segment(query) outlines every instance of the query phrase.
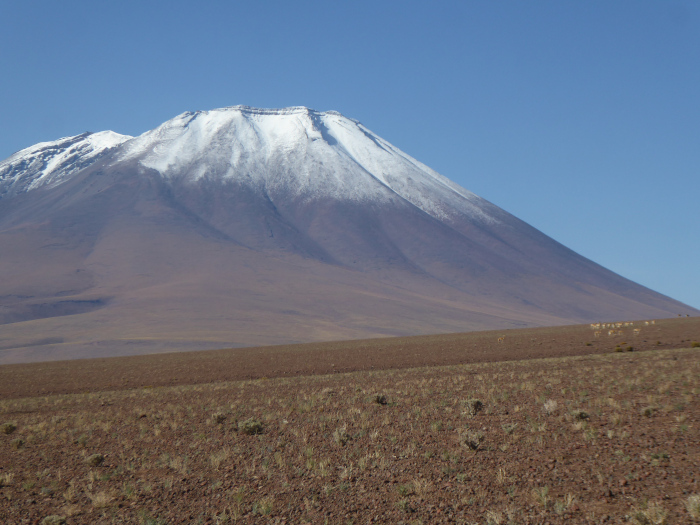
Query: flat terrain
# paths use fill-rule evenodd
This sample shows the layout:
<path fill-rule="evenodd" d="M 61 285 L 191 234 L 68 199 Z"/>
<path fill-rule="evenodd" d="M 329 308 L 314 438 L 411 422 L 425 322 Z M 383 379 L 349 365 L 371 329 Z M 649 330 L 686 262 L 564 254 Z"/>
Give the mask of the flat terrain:
<path fill-rule="evenodd" d="M 475 332 L 430 336 L 421 336 L 231 349 L 124 357 L 76 360 L 8 365 L 0 365 L 0 399 L 55 394 L 107 391 L 147 387 L 201 384 L 222 381 L 340 373 L 353 371 L 408 368 L 608 353 L 620 345 L 640 350 L 686 347 L 690 341 L 700 341 L 700 317 L 655 320 L 653 325 L 638 321 L 630 326 L 593 329 L 588 325 Z"/>
<path fill-rule="evenodd" d="M 592 523 L 675 524 L 700 522 L 700 347 L 700 321 L 692 318 L 614 328 L 624 335 L 595 335 L 589 326 L 253 349 L 0 367 L 0 523 L 39 523 L 52 514 L 67 524 L 274 523 L 404 523 L 523 524 Z"/>

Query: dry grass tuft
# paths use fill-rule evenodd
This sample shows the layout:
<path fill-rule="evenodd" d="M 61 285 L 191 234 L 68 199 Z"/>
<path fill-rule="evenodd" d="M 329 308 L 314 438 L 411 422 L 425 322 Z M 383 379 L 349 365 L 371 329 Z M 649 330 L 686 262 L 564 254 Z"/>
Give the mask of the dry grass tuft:
<path fill-rule="evenodd" d="M 690 515 L 693 520 L 700 520 L 700 495 L 695 494 L 688 497 L 687 501 L 685 502 L 685 506 L 687 511 Z"/>
<path fill-rule="evenodd" d="M 14 477 L 14 474 L 11 472 L 6 472 L 8 473 L 0 474 L 0 488 L 4 486 L 8 486 L 11 485 Z"/>
<path fill-rule="evenodd" d="M 97 453 L 91 455 L 87 457 L 85 461 L 90 465 L 94 467 L 100 466 L 104 461 L 105 457 L 101 454 Z"/>
<path fill-rule="evenodd" d="M 46 517 L 41 521 L 41 525 L 66 525 L 66 517 L 59 515 L 51 515 Z"/>
<path fill-rule="evenodd" d="M 666 525 L 668 512 L 658 503 L 644 504 L 639 508 L 633 508 L 628 521 L 633 525 Z"/>
<path fill-rule="evenodd" d="M 465 414 L 470 417 L 473 417 L 477 415 L 477 413 L 483 409 L 484 405 L 479 399 L 470 398 L 464 401 L 466 407 Z"/>
<path fill-rule="evenodd" d="M 460 444 L 467 447 L 472 450 L 476 451 L 482 444 L 484 439 L 484 435 L 482 432 L 476 431 L 466 428 L 458 431 L 459 439 Z"/>
<path fill-rule="evenodd" d="M 0 425 L 0 433 L 8 435 L 13 433 L 17 428 L 16 424 L 11 422 L 7 422 Z"/>
<path fill-rule="evenodd" d="M 545 401 L 544 405 L 543 406 L 544 411 L 548 414 L 553 414 L 557 411 L 558 405 L 557 401 L 549 399 L 550 400 Z"/>
<path fill-rule="evenodd" d="M 546 486 L 542 487 L 539 487 L 532 489 L 531 494 L 533 501 L 544 509 L 547 509 L 550 501 L 549 492 L 549 488 Z"/>
<path fill-rule="evenodd" d="M 219 412 L 214 414 L 213 414 L 211 419 L 214 424 L 223 424 L 227 418 L 226 414 Z"/>
<path fill-rule="evenodd" d="M 378 394 L 373 395 L 372 400 L 375 403 L 381 405 L 386 405 L 388 402 L 386 396 L 382 394 L 376 393 Z"/>
<path fill-rule="evenodd" d="M 575 421 L 582 421 L 587 420 L 590 418 L 589 414 L 583 410 L 579 409 L 571 411 L 571 415 Z"/>
<path fill-rule="evenodd" d="M 248 419 L 238 423 L 238 430 L 242 433 L 248 435 L 254 435 L 263 433 L 263 425 L 260 421 L 252 417 Z"/>
<path fill-rule="evenodd" d="M 95 494 L 88 493 L 87 495 L 90 500 L 93 506 L 98 509 L 108 507 L 114 498 L 108 493 L 103 491 Z"/>
<path fill-rule="evenodd" d="M 343 425 L 335 430 L 333 433 L 333 439 L 336 444 L 343 446 L 350 440 L 350 436 L 347 432 L 347 426 Z"/>

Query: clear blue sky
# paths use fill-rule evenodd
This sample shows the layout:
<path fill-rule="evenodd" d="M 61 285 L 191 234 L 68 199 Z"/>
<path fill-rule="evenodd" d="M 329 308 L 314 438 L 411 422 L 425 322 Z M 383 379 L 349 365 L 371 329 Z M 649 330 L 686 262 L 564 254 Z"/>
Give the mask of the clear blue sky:
<path fill-rule="evenodd" d="M 696 307 L 700 305 L 700 3 L 695 1 L 445 1 L 441 2 L 381 1 L 324 2 L 41 1 L 0 2 L 0 159 L 32 144 L 86 131 L 112 130 L 135 136 L 182 112 L 241 104 L 262 107 L 304 105 L 320 110 L 335 110 L 358 120 L 390 142 L 470 190 L 491 201 L 578 252 L 631 279 Z"/>

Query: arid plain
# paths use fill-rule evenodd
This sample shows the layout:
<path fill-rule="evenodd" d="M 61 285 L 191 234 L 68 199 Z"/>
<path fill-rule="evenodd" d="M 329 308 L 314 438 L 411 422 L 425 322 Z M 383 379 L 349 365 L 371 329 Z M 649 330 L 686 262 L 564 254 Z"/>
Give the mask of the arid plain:
<path fill-rule="evenodd" d="M 4 523 L 339 523 L 462 523 L 466 524 L 613 523 L 651 524 L 700 523 L 700 318 L 678 318 L 610 327 L 573 326 L 459 334 L 16 365 L 0 366 L 0 520 Z"/>

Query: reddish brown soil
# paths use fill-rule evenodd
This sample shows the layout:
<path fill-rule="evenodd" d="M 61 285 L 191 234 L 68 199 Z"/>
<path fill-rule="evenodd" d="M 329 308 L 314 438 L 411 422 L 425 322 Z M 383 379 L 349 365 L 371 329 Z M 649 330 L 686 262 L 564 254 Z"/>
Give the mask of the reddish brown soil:
<path fill-rule="evenodd" d="M 495 333 L 388 340 L 370 342 L 390 355 L 416 356 L 405 348 L 419 349 L 418 340 L 433 341 L 436 358 L 480 357 L 481 343 L 502 360 L 508 360 L 507 344 L 515 357 L 559 349 L 562 354 L 591 350 L 598 355 L 386 370 L 112 391 L 0 400 L 0 523 L 41 523 L 46 516 L 59 515 L 68 524 L 272 523 L 509 524 L 695 523 L 688 509 L 700 489 L 700 350 L 691 344 L 699 339 L 697 319 L 658 322 L 633 340 L 623 339 L 637 348 L 652 344 L 653 351 L 614 352 L 613 336 L 587 347 L 582 326 L 507 333 L 503 344 L 492 340 Z M 127 367 L 122 359 L 91 362 L 84 377 L 108 377 L 112 372 L 137 374 L 139 359 Z M 290 372 L 270 349 L 261 349 L 245 373 L 268 368 Z M 196 380 L 224 379 L 206 366 L 195 370 L 193 358 L 178 365 Z M 308 345 L 294 355 L 329 357 L 332 348 Z M 261 423 L 261 434 L 244 434 L 242 423 L 251 418 Z M 352 364 L 353 367 L 402 366 L 411 360 Z M 58 374 L 49 388 L 83 389 L 74 378 L 62 385 Z M 51 366 L 66 366 L 62 361 L 38 369 L 48 379 Z M 32 388 L 15 383 L 13 391 L 27 395 Z M 97 453 L 105 458 L 98 466 L 88 462 Z M 477 349 L 463 350 L 469 337 Z M 473 413 L 475 398 L 484 405 Z"/>
<path fill-rule="evenodd" d="M 609 336 L 607 328 L 596 330 L 587 325 L 476 332 L 453 334 L 262 347 L 124 357 L 7 365 L 0 366 L 0 399 L 56 394 L 118 390 L 149 386 L 170 386 L 250 379 L 338 373 L 365 370 L 392 369 L 596 354 L 612 352 L 617 345 L 642 350 L 674 348 L 688 346 L 691 341 L 700 341 L 700 317 L 656 320 L 654 325 L 645 325 L 643 320 L 614 330 L 623 333 Z M 639 335 L 634 336 L 634 329 L 640 329 Z M 593 334 L 597 331 L 602 333 L 597 337 Z"/>

